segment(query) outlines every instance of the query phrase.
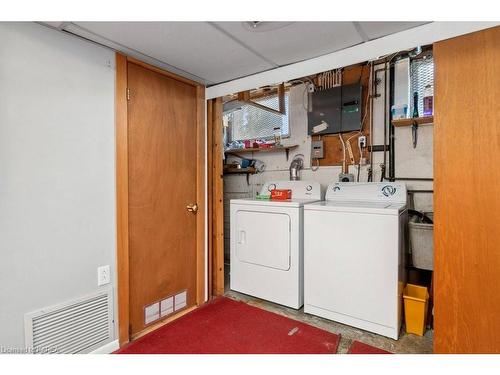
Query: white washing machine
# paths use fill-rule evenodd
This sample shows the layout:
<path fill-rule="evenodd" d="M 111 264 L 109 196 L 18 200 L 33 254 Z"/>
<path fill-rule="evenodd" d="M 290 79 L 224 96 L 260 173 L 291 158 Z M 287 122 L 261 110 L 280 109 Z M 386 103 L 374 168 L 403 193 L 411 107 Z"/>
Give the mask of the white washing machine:
<path fill-rule="evenodd" d="M 402 295 L 405 282 L 405 234 L 408 217 L 406 207 L 407 192 L 405 183 L 331 183 L 328 188 L 325 201 L 307 205 L 304 209 L 304 311 L 308 313 L 373 332 L 396 340 L 400 332 Z"/>
<path fill-rule="evenodd" d="M 230 289 L 297 309 L 303 305 L 303 209 L 307 204 L 321 200 L 321 189 L 319 183 L 307 181 L 276 181 L 265 183 L 261 191 L 261 195 L 269 195 L 272 189 L 292 189 L 292 200 L 232 199 L 230 204 Z"/>

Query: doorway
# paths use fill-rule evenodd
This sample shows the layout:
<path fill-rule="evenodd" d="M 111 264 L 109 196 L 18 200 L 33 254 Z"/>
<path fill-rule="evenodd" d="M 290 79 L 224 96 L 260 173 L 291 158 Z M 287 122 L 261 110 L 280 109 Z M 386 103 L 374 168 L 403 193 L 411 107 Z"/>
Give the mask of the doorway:
<path fill-rule="evenodd" d="M 118 291 L 120 344 L 125 343 L 193 309 L 205 301 L 204 272 L 204 125 L 204 87 L 197 83 L 174 75 L 136 60 L 117 54 L 117 65 L 116 112 L 118 223 Z"/>

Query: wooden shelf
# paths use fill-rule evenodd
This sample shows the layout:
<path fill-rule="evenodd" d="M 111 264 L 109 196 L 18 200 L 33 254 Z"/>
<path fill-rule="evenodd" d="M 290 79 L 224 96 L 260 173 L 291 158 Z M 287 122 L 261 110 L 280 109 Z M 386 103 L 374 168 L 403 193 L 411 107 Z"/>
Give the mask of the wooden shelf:
<path fill-rule="evenodd" d="M 243 168 L 239 168 L 228 166 L 224 166 L 223 173 L 226 174 L 253 174 L 257 173 L 256 169 L 253 167 Z"/>
<path fill-rule="evenodd" d="M 251 152 L 276 152 L 285 151 L 287 160 L 288 162 L 289 155 L 289 151 L 299 146 L 297 145 L 291 145 L 289 146 L 280 146 L 264 148 L 265 147 L 259 148 L 244 148 L 240 149 L 226 150 L 225 153 L 226 154 L 238 155 Z"/>
<path fill-rule="evenodd" d="M 392 124 L 396 127 L 411 126 L 416 122 L 418 125 L 433 124 L 434 122 L 434 117 L 432 116 L 426 116 L 428 117 L 409 118 L 392 120 Z"/>

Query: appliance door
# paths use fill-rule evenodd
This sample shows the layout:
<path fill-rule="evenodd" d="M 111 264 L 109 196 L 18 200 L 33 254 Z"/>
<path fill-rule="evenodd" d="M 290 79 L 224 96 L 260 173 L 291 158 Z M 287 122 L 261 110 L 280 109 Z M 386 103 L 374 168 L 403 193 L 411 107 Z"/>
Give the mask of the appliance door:
<path fill-rule="evenodd" d="M 290 218 L 286 213 L 268 212 L 261 212 L 242 210 L 236 211 L 236 248 L 235 255 L 240 262 L 271 268 L 286 271 L 290 270 Z"/>

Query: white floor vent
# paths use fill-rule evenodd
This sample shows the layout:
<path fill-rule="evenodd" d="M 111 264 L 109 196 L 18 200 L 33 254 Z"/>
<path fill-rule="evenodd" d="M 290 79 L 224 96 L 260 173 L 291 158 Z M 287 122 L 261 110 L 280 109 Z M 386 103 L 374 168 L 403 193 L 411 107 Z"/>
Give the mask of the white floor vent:
<path fill-rule="evenodd" d="M 56 306 L 42 309 L 25 315 L 25 328 L 26 346 L 33 349 L 34 353 L 87 353 L 111 340 L 113 330 L 112 315 L 112 291 L 104 291 L 96 294 Z"/>

